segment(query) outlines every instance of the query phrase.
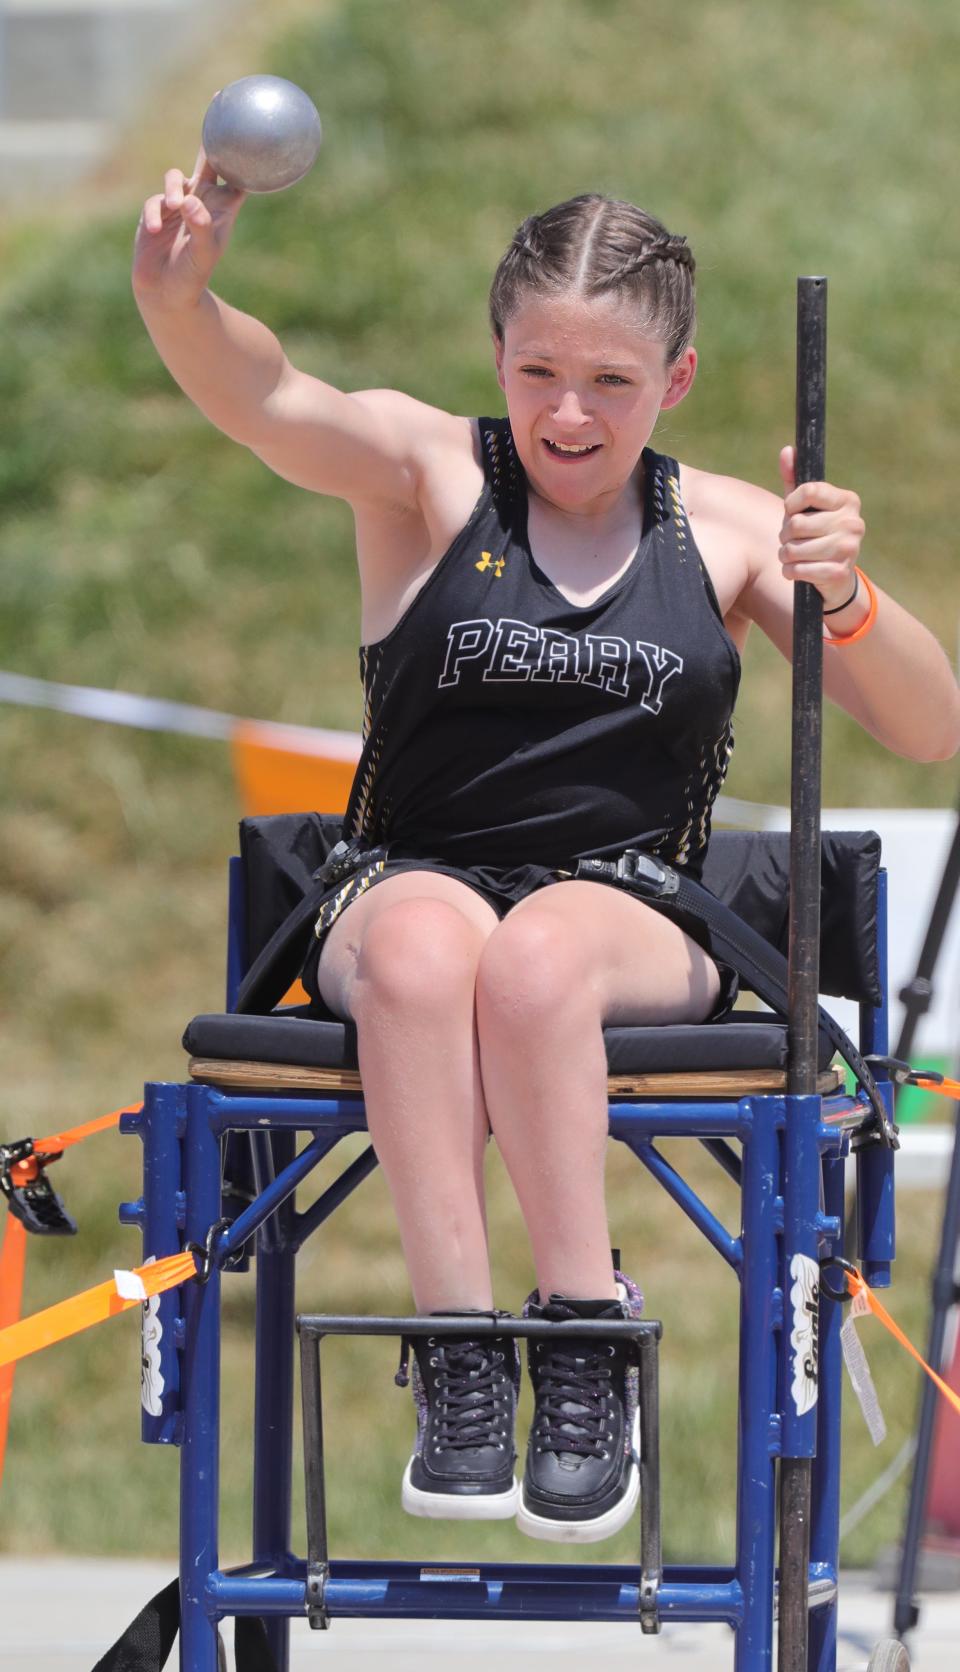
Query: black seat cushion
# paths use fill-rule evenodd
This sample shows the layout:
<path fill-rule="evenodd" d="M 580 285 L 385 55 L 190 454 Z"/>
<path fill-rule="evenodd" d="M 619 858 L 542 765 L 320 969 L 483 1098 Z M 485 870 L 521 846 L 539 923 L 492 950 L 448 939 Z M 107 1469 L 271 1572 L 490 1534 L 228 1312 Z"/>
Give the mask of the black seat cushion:
<path fill-rule="evenodd" d="M 603 1030 L 610 1074 L 768 1069 L 785 1069 L 787 1061 L 787 1027 L 764 1012 L 734 1012 L 728 1019 L 709 1025 L 678 1024 L 649 1027 L 611 1027 Z M 235 1014 L 197 1015 L 187 1028 L 182 1041 L 192 1057 L 228 1061 L 251 1061 L 321 1068 L 357 1069 L 356 1032 L 353 1024 L 315 1018 L 302 1007 L 289 1007 L 270 1016 Z M 833 1049 L 821 1034 L 819 1068 L 828 1067 Z"/>

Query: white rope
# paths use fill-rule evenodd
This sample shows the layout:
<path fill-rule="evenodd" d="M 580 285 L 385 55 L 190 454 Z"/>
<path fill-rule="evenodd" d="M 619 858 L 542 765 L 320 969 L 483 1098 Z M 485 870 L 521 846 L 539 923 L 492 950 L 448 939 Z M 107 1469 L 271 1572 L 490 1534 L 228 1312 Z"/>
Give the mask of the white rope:
<path fill-rule="evenodd" d="M 839 1536 L 842 1541 L 866 1516 L 901 1476 L 915 1455 L 917 1443 L 916 1436 L 911 1436 L 904 1443 L 897 1455 L 876 1480 L 840 1520 Z"/>
<path fill-rule="evenodd" d="M 159 699 L 121 691 L 58 683 L 0 670 L 0 701 L 19 705 L 49 708 L 100 721 L 142 729 L 173 732 L 222 740 L 232 740 L 241 729 L 257 732 L 256 740 L 288 751 L 354 761 L 360 756 L 360 738 L 356 733 L 249 719 L 164 699 Z"/>
<path fill-rule="evenodd" d="M 0 670 L 0 701 L 26 706 L 49 708 L 107 722 L 143 729 L 172 731 L 219 739 L 229 739 L 236 726 L 236 719 L 230 715 L 171 701 L 126 692 L 57 683 Z"/>

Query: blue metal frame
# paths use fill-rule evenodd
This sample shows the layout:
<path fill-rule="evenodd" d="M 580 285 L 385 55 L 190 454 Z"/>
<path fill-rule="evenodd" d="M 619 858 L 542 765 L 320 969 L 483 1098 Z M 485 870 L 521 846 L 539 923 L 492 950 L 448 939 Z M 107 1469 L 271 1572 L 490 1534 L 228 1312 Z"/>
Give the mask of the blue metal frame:
<path fill-rule="evenodd" d="M 290 1552 L 295 1256 L 299 1246 L 376 1165 L 371 1150 L 354 1162 L 305 1214 L 295 1212 L 296 1186 L 341 1139 L 366 1127 L 360 1096 L 254 1096 L 201 1085 L 147 1085 L 143 1112 L 122 1118 L 121 1130 L 139 1135 L 144 1144 L 144 1195 L 121 1209 L 122 1220 L 142 1227 L 145 1258 L 170 1254 L 190 1239 L 201 1243 L 221 1212 L 221 1154 L 227 1132 L 251 1133 L 259 1195 L 220 1236 L 209 1281 L 169 1293 L 160 1300 L 156 1411 L 143 1414 L 143 1439 L 181 1447 L 181 1667 L 184 1672 L 217 1672 L 217 1623 L 230 1614 L 263 1616 L 279 1672 L 288 1669 L 288 1619 L 307 1615 L 306 1562 Z M 838 1557 L 841 1369 L 839 1304 L 821 1294 L 819 1397 L 808 1411 L 798 1411 L 791 1397 L 790 1261 L 798 1254 L 816 1260 L 842 1251 L 845 1159 L 852 1099 L 774 1095 L 710 1102 L 612 1102 L 610 1135 L 630 1148 L 740 1279 L 737 1529 L 734 1566 L 667 1566 L 658 1595 L 660 1620 L 726 1621 L 735 1631 L 735 1672 L 767 1672 L 772 1665 L 775 1595 L 776 1457 L 813 1457 L 809 1665 L 812 1672 L 835 1672 Z M 460 1581 L 421 1563 L 333 1560 L 324 1598 L 329 1616 L 640 1620 L 640 1565 L 474 1564 Z M 217 1560 L 221 1267 L 257 1236 L 256 1402 L 254 1429 L 253 1562 L 225 1573 Z M 892 1154 L 872 1143 L 858 1153 L 862 1256 L 870 1282 L 887 1283 L 893 1251 Z M 733 1236 L 655 1146 L 657 1138 L 701 1138 L 728 1172 L 740 1172 L 742 1223 Z M 885 1050 L 886 1005 L 861 1015 L 863 1048 Z M 239 974 L 239 891 L 234 887 L 228 984 L 233 999 Z M 297 1133 L 311 1135 L 297 1154 Z"/>

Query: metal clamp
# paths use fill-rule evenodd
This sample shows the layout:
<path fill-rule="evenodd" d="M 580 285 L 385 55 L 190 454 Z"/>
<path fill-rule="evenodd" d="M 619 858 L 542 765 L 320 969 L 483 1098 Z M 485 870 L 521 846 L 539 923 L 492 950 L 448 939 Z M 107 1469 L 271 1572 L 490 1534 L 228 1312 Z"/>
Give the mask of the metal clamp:
<path fill-rule="evenodd" d="M 819 1262 L 821 1291 L 837 1303 L 852 1300 L 852 1295 L 845 1285 L 842 1290 L 835 1290 L 825 1279 L 824 1273 L 832 1267 L 848 1274 L 859 1276 L 859 1271 L 855 1264 L 844 1257 L 839 1255 L 832 1255 L 824 1258 Z"/>
<path fill-rule="evenodd" d="M 215 1245 L 220 1236 L 231 1227 L 232 1221 L 227 1218 L 220 1218 L 209 1227 L 202 1244 L 195 1241 L 188 1241 L 185 1245 L 185 1251 L 193 1254 L 199 1262 L 196 1280 L 201 1288 L 208 1281 L 217 1262 L 215 1256 Z"/>
<path fill-rule="evenodd" d="M 326 1561 L 308 1563 L 305 1596 L 308 1621 L 311 1630 L 328 1630 L 330 1626 L 330 1618 L 326 1606 L 326 1586 L 329 1575 L 329 1565 Z"/>
<path fill-rule="evenodd" d="M 660 1574 L 643 1572 L 641 1577 L 639 1603 L 640 1609 L 640 1626 L 642 1635 L 659 1635 L 661 1628 L 659 1601 Z"/>
<path fill-rule="evenodd" d="M 915 1071 L 908 1062 L 893 1057 L 874 1054 L 863 1058 L 877 1078 L 886 1078 L 898 1086 L 917 1085 L 923 1083 L 938 1085 L 943 1083 L 944 1075 L 934 1070 L 919 1069 Z"/>
<path fill-rule="evenodd" d="M 45 1170 L 50 1163 L 60 1158 L 62 1151 L 48 1154 L 35 1154 L 33 1138 L 27 1138 L 0 1145 L 0 1192 L 7 1198 L 10 1210 L 29 1232 L 40 1235 L 74 1235 L 78 1227 L 47 1178 Z M 15 1169 L 29 1162 L 31 1166 L 19 1181 L 14 1176 Z"/>
<path fill-rule="evenodd" d="M 13 1142 L 0 1144 L 0 1191 L 9 1198 L 12 1198 L 15 1188 L 12 1177 L 12 1167 L 34 1155 L 33 1138 L 27 1137 Z"/>

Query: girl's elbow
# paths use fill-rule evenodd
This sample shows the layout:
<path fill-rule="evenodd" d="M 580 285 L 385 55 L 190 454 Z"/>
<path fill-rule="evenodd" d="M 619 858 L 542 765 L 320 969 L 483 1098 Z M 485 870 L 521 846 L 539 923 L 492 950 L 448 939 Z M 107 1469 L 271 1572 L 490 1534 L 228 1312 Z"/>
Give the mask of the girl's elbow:
<path fill-rule="evenodd" d="M 916 761 L 929 764 L 948 761 L 954 758 L 960 749 L 960 708 L 956 714 L 948 718 L 946 723 L 928 727 L 922 736 L 917 739 L 914 746 L 909 751 L 909 756 Z"/>
<path fill-rule="evenodd" d="M 925 763 L 944 762 L 952 760 L 960 750 L 960 731 L 945 742 L 915 757 L 920 761 Z"/>

